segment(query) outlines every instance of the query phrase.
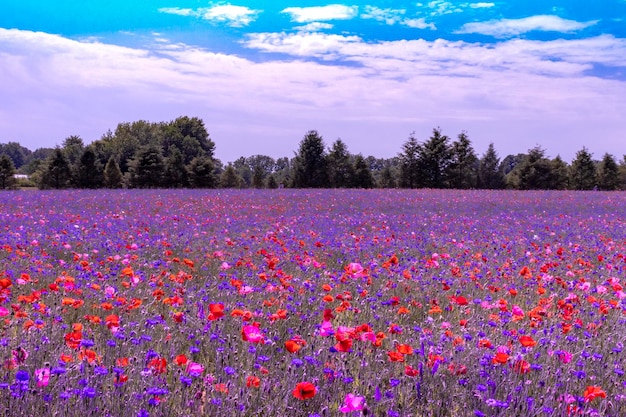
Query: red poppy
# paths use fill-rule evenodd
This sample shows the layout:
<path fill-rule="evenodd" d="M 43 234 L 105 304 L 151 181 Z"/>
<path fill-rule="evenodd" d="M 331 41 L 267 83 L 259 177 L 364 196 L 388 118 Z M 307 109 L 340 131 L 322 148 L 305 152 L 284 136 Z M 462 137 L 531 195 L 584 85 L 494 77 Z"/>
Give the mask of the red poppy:
<path fill-rule="evenodd" d="M 260 378 L 259 378 L 255 376 L 248 376 L 246 380 L 246 386 L 249 388 L 259 388 L 260 384 Z"/>
<path fill-rule="evenodd" d="M 211 303 L 210 305 L 209 303 L 209 309 L 210 313 L 207 318 L 207 319 L 212 321 L 220 318 L 224 316 L 224 305 L 220 303 L 214 303 L 216 304 Z"/>
<path fill-rule="evenodd" d="M 606 398 L 606 392 L 603 390 L 598 386 L 587 386 L 587 387 L 584 392 L 583 397 L 584 395 L 584 401 L 587 402 L 593 401 L 596 398 Z"/>
<path fill-rule="evenodd" d="M 300 400 L 304 400 L 312 398 L 316 395 L 317 391 L 316 386 L 309 382 L 299 382 L 296 386 L 292 393 L 294 397 Z"/>
<path fill-rule="evenodd" d="M 391 362 L 404 362 L 404 356 L 402 353 L 395 351 L 389 351 L 391 352 L 387 352 L 388 357 Z"/>
<path fill-rule="evenodd" d="M 532 337 L 527 335 L 524 335 L 520 337 L 519 340 L 523 347 L 532 347 L 536 345 L 537 343 Z"/>
<path fill-rule="evenodd" d="M 503 352 L 498 352 L 494 357 L 492 360 L 492 363 L 495 364 L 504 364 L 508 362 L 509 356 L 507 353 Z"/>

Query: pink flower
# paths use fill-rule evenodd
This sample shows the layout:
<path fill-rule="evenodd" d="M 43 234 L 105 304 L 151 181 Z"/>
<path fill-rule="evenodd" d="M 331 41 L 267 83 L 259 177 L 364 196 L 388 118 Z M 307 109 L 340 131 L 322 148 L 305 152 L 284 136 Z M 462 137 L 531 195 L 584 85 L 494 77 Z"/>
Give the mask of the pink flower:
<path fill-rule="evenodd" d="M 334 331 L 332 323 L 329 321 L 323 321 L 321 325 L 319 333 L 320 335 L 325 337 L 334 335 Z"/>
<path fill-rule="evenodd" d="M 570 362 L 573 358 L 573 355 L 570 353 L 566 351 L 559 351 L 558 354 L 558 356 L 562 363 L 566 364 Z"/>
<path fill-rule="evenodd" d="M 247 325 L 242 328 L 242 339 L 251 343 L 263 343 L 264 338 L 262 333 L 258 327 L 251 325 Z"/>
<path fill-rule="evenodd" d="M 50 369 L 46 367 L 47 368 L 40 368 L 35 370 L 35 379 L 37 382 L 37 386 L 40 387 L 44 387 L 48 385 L 49 384 L 50 374 Z"/>
<path fill-rule="evenodd" d="M 9 315 L 9 310 L 7 308 L 0 306 L 0 317 L 3 317 Z"/>
<path fill-rule="evenodd" d="M 198 363 L 192 362 L 188 362 L 186 369 L 187 373 L 192 376 L 196 377 L 201 375 L 204 371 L 204 366 Z"/>
<path fill-rule="evenodd" d="M 353 262 L 348 265 L 345 270 L 347 274 L 353 278 L 360 278 L 364 276 L 364 269 L 360 263 Z"/>
<path fill-rule="evenodd" d="M 345 396 L 344 405 L 339 410 L 344 413 L 349 413 L 353 412 L 360 411 L 364 408 L 365 404 L 364 397 L 358 396 L 350 393 Z"/>

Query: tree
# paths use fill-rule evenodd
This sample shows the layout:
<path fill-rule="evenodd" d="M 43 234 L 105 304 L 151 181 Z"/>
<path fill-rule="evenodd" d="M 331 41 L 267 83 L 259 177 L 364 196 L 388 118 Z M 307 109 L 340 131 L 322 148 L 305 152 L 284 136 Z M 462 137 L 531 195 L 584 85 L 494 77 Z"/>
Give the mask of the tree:
<path fill-rule="evenodd" d="M 195 188 L 215 188 L 217 185 L 217 178 L 215 174 L 215 165 L 213 159 L 205 155 L 196 157 L 192 160 L 189 166 L 189 180 L 191 186 Z"/>
<path fill-rule="evenodd" d="M 440 128 L 435 128 L 432 135 L 421 147 L 419 154 L 419 162 L 423 176 L 422 177 L 423 185 L 428 188 L 445 188 L 449 186 L 447 174 L 452 158 L 451 150 L 448 143 L 450 138 L 442 134 Z"/>
<path fill-rule="evenodd" d="M 552 181 L 549 187 L 551 189 L 560 190 L 564 190 L 568 188 L 569 184 L 569 168 L 567 164 L 563 161 L 558 154 L 551 162 L 551 179 Z"/>
<path fill-rule="evenodd" d="M 322 137 L 314 130 L 307 132 L 300 143 L 299 150 L 295 158 L 294 165 L 294 187 L 299 188 L 319 188 L 328 187 L 327 164 L 324 141 Z"/>
<path fill-rule="evenodd" d="M 498 156 L 493 143 L 490 143 L 485 153 L 481 158 L 479 162 L 478 173 L 478 187 L 484 189 L 500 189 L 504 187 L 504 175 L 500 169 Z"/>
<path fill-rule="evenodd" d="M 570 185 L 573 190 L 590 190 L 597 186 L 597 176 L 596 167 L 592 159 L 592 154 L 584 147 L 576 153 L 576 157 L 572 163 L 570 173 Z"/>
<path fill-rule="evenodd" d="M 355 174 L 353 166 L 351 162 L 351 156 L 345 144 L 341 139 L 337 139 L 333 144 L 327 155 L 328 169 L 329 184 L 331 188 L 345 188 L 351 186 L 351 181 Z"/>
<path fill-rule="evenodd" d="M 103 183 L 103 171 L 94 151 L 91 147 L 86 147 L 83 152 L 78 163 L 77 172 L 77 185 L 81 188 L 95 189 L 101 187 Z"/>
<path fill-rule="evenodd" d="M 183 138 L 187 137 L 195 140 L 206 156 L 212 159 L 214 158 L 215 144 L 210 138 L 202 119 L 195 117 L 182 116 L 169 123 L 179 131 Z M 185 150 L 184 148 L 180 150 L 185 154 Z"/>
<path fill-rule="evenodd" d="M 478 168 L 479 162 L 470 141 L 465 132 L 462 132 L 458 137 L 457 141 L 453 142 L 451 149 L 451 158 L 448 170 L 449 186 L 456 189 L 465 189 L 476 188 L 478 184 Z"/>
<path fill-rule="evenodd" d="M 6 154 L 2 154 L 0 157 L 0 189 L 2 190 L 13 189 L 17 188 L 17 182 L 14 176 L 15 174 L 15 166 L 11 157 Z"/>
<path fill-rule="evenodd" d="M 237 171 L 233 165 L 229 163 L 224 170 L 221 175 L 220 180 L 220 184 L 222 188 L 240 188 L 243 183 L 243 179 L 238 175 Z"/>
<path fill-rule="evenodd" d="M 157 188 L 163 186 L 163 175 L 165 168 L 165 164 L 160 148 L 154 145 L 148 145 L 140 148 L 135 157 L 130 164 L 130 186 L 134 188 Z"/>
<path fill-rule="evenodd" d="M 619 183 L 618 188 L 621 190 L 626 190 L 626 155 L 623 155 L 623 157 L 618 167 L 618 171 Z"/>
<path fill-rule="evenodd" d="M 520 189 L 525 190 L 546 189 L 550 189 L 552 183 L 553 183 L 551 167 L 551 161 L 545 155 L 545 150 L 538 146 L 529 150 L 527 156 L 522 163 L 517 166 L 509 175 L 511 176 L 511 184 L 516 185 Z"/>
<path fill-rule="evenodd" d="M 422 182 L 422 174 L 420 164 L 419 156 L 421 152 L 421 146 L 418 142 L 413 132 L 402 146 L 402 151 L 399 155 L 400 167 L 400 187 L 405 188 L 417 188 L 421 186 Z"/>
<path fill-rule="evenodd" d="M 30 150 L 22 146 L 16 142 L 9 142 L 5 144 L 0 144 L 0 154 L 4 154 L 8 156 L 12 161 L 15 169 L 17 170 L 28 162 L 28 160 L 32 153 Z"/>
<path fill-rule="evenodd" d="M 176 146 L 172 146 L 170 149 L 170 153 L 165 162 L 165 170 L 163 180 L 163 185 L 168 188 L 181 188 L 189 185 L 188 174 L 184 161 L 183 156 Z"/>
<path fill-rule="evenodd" d="M 382 170 L 380 176 L 379 187 L 384 188 L 396 188 L 397 184 L 396 180 L 396 176 L 395 176 L 391 166 L 387 164 Z"/>
<path fill-rule="evenodd" d="M 371 171 L 369 166 L 366 162 L 365 158 L 361 154 L 357 154 L 355 158 L 354 166 L 353 170 L 354 172 L 353 177 L 350 181 L 353 187 L 369 189 L 374 187 L 375 182 Z"/>
<path fill-rule="evenodd" d="M 257 188 L 265 188 L 266 179 L 273 173 L 276 163 L 273 158 L 265 155 L 254 155 L 245 159 L 246 163 L 250 169 L 252 177 L 251 182 L 252 187 Z"/>
<path fill-rule="evenodd" d="M 61 148 L 58 147 L 54 149 L 52 154 L 47 160 L 43 167 L 43 171 L 41 175 L 39 187 L 45 189 L 51 188 L 58 189 L 66 188 L 70 185 L 71 177 L 71 173 L 69 164 Z"/>
<path fill-rule="evenodd" d="M 115 156 L 110 156 L 109 160 L 108 160 L 104 170 L 104 186 L 107 188 L 122 188 L 123 177 L 122 173 L 118 164 L 114 157 Z"/>
<path fill-rule="evenodd" d="M 612 191 L 618 189 L 620 181 L 619 174 L 619 168 L 614 156 L 608 153 L 605 153 L 599 167 L 598 178 L 598 187 L 602 190 Z"/>

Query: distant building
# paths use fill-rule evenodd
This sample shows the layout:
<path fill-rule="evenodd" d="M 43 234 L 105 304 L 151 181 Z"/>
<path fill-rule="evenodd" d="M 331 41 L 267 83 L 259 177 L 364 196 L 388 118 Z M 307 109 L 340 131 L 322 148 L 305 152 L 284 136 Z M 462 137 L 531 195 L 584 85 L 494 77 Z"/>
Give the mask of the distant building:
<path fill-rule="evenodd" d="M 28 175 L 22 174 L 14 174 L 14 178 L 19 179 L 28 179 L 29 177 Z"/>

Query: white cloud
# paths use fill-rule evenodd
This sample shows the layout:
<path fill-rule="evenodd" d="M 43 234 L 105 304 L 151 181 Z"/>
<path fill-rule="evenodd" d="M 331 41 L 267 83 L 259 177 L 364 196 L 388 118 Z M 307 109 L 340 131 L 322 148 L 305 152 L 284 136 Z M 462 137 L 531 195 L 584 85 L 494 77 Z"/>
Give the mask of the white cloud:
<path fill-rule="evenodd" d="M 475 8 L 473 9 L 480 8 L 491 8 L 495 6 L 495 3 L 487 2 L 479 2 L 477 3 L 470 3 L 469 6 L 471 8 Z"/>
<path fill-rule="evenodd" d="M 280 12 L 291 15 L 291 20 L 300 23 L 304 23 L 316 21 L 339 20 L 347 20 L 356 17 L 358 13 L 358 6 L 349 6 L 338 4 L 331 4 L 333 5 L 308 7 L 290 7 L 285 9 Z"/>
<path fill-rule="evenodd" d="M 374 6 L 369 5 L 364 7 L 364 11 L 360 17 L 364 19 L 372 19 L 378 21 L 383 22 L 389 25 L 393 25 L 401 21 L 406 13 L 406 9 L 401 9 L 381 8 Z"/>
<path fill-rule="evenodd" d="M 425 19 L 423 18 L 418 18 L 414 19 L 404 19 L 401 23 L 409 27 L 420 29 L 427 29 L 436 30 L 436 27 L 434 23 L 427 23 Z"/>
<path fill-rule="evenodd" d="M 456 5 L 451 2 L 443 0 L 434 0 L 427 3 L 427 7 L 432 10 L 431 15 L 443 15 L 453 13 L 458 13 L 463 11 L 463 8 Z"/>
<path fill-rule="evenodd" d="M 226 5 L 218 5 L 204 9 L 200 9 L 201 16 L 207 20 L 219 22 L 224 22 L 235 27 L 241 27 L 246 26 L 252 22 L 260 11 L 250 9 L 250 8 L 242 6 Z"/>
<path fill-rule="evenodd" d="M 333 28 L 334 26 L 332 24 L 320 22 L 312 22 L 301 26 L 297 26 L 293 28 L 295 29 L 302 32 L 317 32 L 323 30 L 328 30 Z"/>
<path fill-rule="evenodd" d="M 171 14 L 183 16 L 193 16 L 197 13 L 192 9 L 188 8 L 168 7 L 166 8 L 160 8 L 157 10 L 161 13 Z"/>
<path fill-rule="evenodd" d="M 362 13 L 360 17 L 364 19 L 371 19 L 382 22 L 388 25 L 393 25 L 398 24 L 419 29 L 436 29 L 436 26 L 432 23 L 427 23 L 424 18 L 409 18 L 405 17 L 406 9 L 379 8 L 375 6 L 365 6 L 364 13 Z"/>
<path fill-rule="evenodd" d="M 516 36 L 527 32 L 534 31 L 572 32 L 584 29 L 597 23 L 598 21 L 580 22 L 564 19 L 557 16 L 549 15 L 539 15 L 517 19 L 508 19 L 492 20 L 484 22 L 475 22 L 464 24 L 457 33 L 477 33 L 499 37 Z"/>
<path fill-rule="evenodd" d="M 249 25 L 261 11 L 248 8 L 248 7 L 227 4 L 225 5 L 217 5 L 207 8 L 201 8 L 195 9 L 171 7 L 172 8 L 161 8 L 157 10 L 162 13 L 173 14 L 183 16 L 192 16 L 202 18 L 209 21 L 224 23 L 233 27 L 241 27 Z"/>
<path fill-rule="evenodd" d="M 264 59 L 260 62 L 183 45 L 156 43 L 156 51 L 74 40 L 46 33 L 0 29 L 0 93 L 11 106 L 0 107 L 0 130 L 8 140 L 16 140 L 30 147 L 53 146 L 55 142 L 32 144 L 22 138 L 33 137 L 59 141 L 71 134 L 79 134 L 87 140 L 94 139 L 123 120 L 170 120 L 183 114 L 202 117 L 217 145 L 218 157 L 228 161 L 244 155 L 261 154 L 283 156 L 290 154 L 305 131 L 315 127 L 327 138 L 343 137 L 351 151 L 387 157 L 398 152 L 408 133 L 414 130 L 428 135 L 433 126 L 441 125 L 447 133 L 468 129 L 478 151 L 494 140 L 500 154 L 524 152 L 538 141 L 551 152 L 561 144 L 557 138 L 569 137 L 567 148 L 574 152 L 585 144 L 580 132 L 588 132 L 589 137 L 616 138 L 612 146 L 594 143 L 593 152 L 626 153 L 623 137 L 626 123 L 620 110 L 626 107 L 626 82 L 586 75 L 594 64 L 626 68 L 626 40 L 604 35 L 590 39 L 541 42 L 518 39 L 486 45 L 462 42 L 414 40 L 370 43 L 358 37 L 313 33 L 252 34 L 245 46 L 267 52 L 279 52 L 294 55 L 293 61 Z M 323 65 L 307 58 L 327 59 Z M 565 160 L 572 156 L 560 151 Z"/>

